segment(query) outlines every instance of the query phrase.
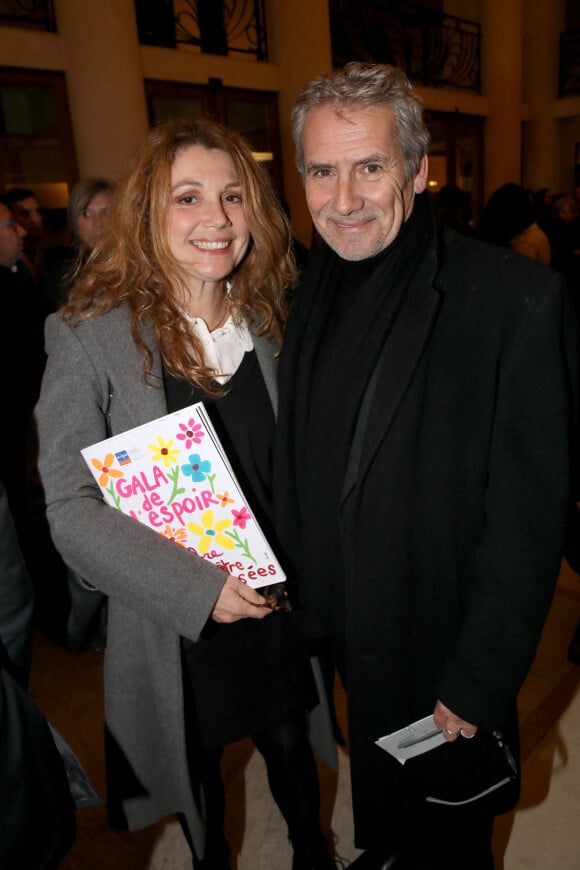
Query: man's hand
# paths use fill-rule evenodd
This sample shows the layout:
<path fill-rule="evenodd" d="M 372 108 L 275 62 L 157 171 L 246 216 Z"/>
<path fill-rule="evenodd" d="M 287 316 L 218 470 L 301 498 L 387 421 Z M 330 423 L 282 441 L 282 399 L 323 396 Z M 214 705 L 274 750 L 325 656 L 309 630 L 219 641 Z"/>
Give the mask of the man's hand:
<path fill-rule="evenodd" d="M 244 618 L 262 619 L 273 612 L 266 604 L 264 599 L 258 591 L 246 585 L 235 577 L 230 575 L 227 579 L 213 608 L 212 615 L 213 620 L 219 623 L 232 623 Z"/>
<path fill-rule="evenodd" d="M 442 728 L 445 739 L 449 742 L 455 741 L 460 736 L 469 739 L 473 737 L 478 727 L 458 717 L 438 699 L 434 712 L 434 720 L 437 727 Z"/>

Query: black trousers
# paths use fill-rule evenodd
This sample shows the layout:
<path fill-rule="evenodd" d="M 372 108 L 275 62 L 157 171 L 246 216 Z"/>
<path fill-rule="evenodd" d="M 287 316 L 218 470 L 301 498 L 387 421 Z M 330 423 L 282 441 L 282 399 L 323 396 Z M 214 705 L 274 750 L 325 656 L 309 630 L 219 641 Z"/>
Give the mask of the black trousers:
<path fill-rule="evenodd" d="M 320 849 L 324 840 L 320 824 L 320 791 L 316 764 L 308 736 L 306 717 L 301 715 L 294 719 L 251 736 L 252 740 L 264 759 L 271 793 L 287 824 L 289 837 L 295 854 Z M 196 776 L 200 779 L 205 795 L 207 812 L 206 839 L 206 851 L 202 860 L 197 856 L 184 818 L 180 816 L 180 822 L 193 854 L 193 867 L 197 870 L 229 870 L 228 854 L 229 848 L 224 835 L 225 796 L 220 767 L 223 748 L 211 748 L 199 753 L 196 760 Z"/>
<path fill-rule="evenodd" d="M 400 855 L 400 870 L 494 870 L 494 861 L 491 847 L 493 824 L 493 817 L 477 815 L 470 818 L 463 817 L 454 821 L 451 816 L 444 817 L 434 813 L 417 820 L 417 825 L 410 828 L 402 843 Z"/>

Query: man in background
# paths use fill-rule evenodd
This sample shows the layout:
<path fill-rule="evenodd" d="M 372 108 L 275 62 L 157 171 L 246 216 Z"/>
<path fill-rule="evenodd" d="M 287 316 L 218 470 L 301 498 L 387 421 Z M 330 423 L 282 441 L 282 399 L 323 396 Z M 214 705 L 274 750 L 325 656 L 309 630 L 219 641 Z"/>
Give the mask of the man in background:
<path fill-rule="evenodd" d="M 43 248 L 44 226 L 42 213 L 36 195 L 31 188 L 15 187 L 10 189 L 3 195 L 3 200 L 11 211 L 14 218 L 26 233 L 22 259 L 37 285 L 41 282 L 43 275 Z"/>
<path fill-rule="evenodd" d="M 21 260 L 26 231 L 18 224 L 5 202 L 0 197 L 0 295 L 2 310 L 0 321 L 0 367 L 3 374 L 3 421 L 0 427 L 0 477 L 3 481 L 18 539 L 35 591 L 35 623 L 52 639 L 62 642 L 67 611 L 69 605 L 64 565 L 52 542 L 45 514 L 44 500 L 36 465 L 36 437 L 32 413 L 38 397 L 45 364 L 44 339 L 44 323 L 45 313 L 38 288 Z"/>
<path fill-rule="evenodd" d="M 38 397 L 45 362 L 43 333 L 44 319 L 38 289 L 22 261 L 26 232 L 17 221 L 4 201 L 0 199 L 0 289 L 2 304 L 0 339 L 0 363 L 3 374 L 4 425 L 0 429 L 0 475 L 4 481 L 21 546 L 26 551 L 25 535 L 29 516 L 29 492 L 32 428 L 32 412 Z"/>

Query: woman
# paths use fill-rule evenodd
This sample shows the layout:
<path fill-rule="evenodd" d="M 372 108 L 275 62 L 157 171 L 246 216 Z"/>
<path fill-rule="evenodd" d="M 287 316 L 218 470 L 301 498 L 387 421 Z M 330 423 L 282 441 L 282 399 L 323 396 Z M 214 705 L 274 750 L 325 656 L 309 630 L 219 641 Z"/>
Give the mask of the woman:
<path fill-rule="evenodd" d="M 91 252 L 104 235 L 108 227 L 108 221 L 114 189 L 114 183 L 106 178 L 87 178 L 79 181 L 70 192 L 68 207 L 68 224 L 71 241 L 69 245 L 50 248 L 46 251 L 44 264 L 45 276 L 42 289 L 45 307 L 49 313 L 56 311 L 66 300 L 77 274 Z"/>
<path fill-rule="evenodd" d="M 108 639 L 105 660 L 105 695 L 109 814 L 113 824 L 136 829 L 176 811 L 192 848 L 194 868 L 228 869 L 228 848 L 223 833 L 223 789 L 218 768 L 223 744 L 250 735 L 265 759 L 272 792 L 286 820 L 294 852 L 293 870 L 333 867 L 320 830 L 318 780 L 305 726 L 305 710 L 315 702 L 310 670 L 290 614 L 271 612 L 259 592 L 105 504 L 79 452 L 85 446 L 203 399 L 260 522 L 268 535 L 271 437 L 274 425 L 275 357 L 281 341 L 285 291 L 294 278 L 287 221 L 279 209 L 268 180 L 242 138 L 212 121 L 170 121 L 149 133 L 132 168 L 119 185 L 108 236 L 92 254 L 63 311 L 48 318 L 46 334 L 48 362 L 37 412 L 41 469 L 53 538 L 70 568 L 109 597 Z M 202 822 L 201 800 L 206 799 L 206 825 Z"/>
<path fill-rule="evenodd" d="M 86 254 L 92 250 L 105 234 L 108 224 L 108 218 L 114 190 L 114 184 L 107 178 L 90 178 L 79 181 L 72 189 L 68 206 L 68 221 L 73 243 L 81 254 Z"/>

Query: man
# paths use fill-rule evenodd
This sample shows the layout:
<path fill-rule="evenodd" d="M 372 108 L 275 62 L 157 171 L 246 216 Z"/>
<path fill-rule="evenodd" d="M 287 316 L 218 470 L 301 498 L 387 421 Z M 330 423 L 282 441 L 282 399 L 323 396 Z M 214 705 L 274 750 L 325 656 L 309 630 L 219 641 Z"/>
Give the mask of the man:
<path fill-rule="evenodd" d="M 44 321 L 37 289 L 29 273 L 22 265 L 23 243 L 27 233 L 17 222 L 5 203 L 0 200 L 0 290 L 2 301 L 2 329 L 0 333 L 0 362 L 4 376 L 4 392 L 6 425 L 2 427 L 0 442 L 0 473 L 7 490 L 12 512 L 22 545 L 22 534 L 27 518 L 27 470 L 32 412 L 38 396 L 44 365 L 43 326 Z"/>
<path fill-rule="evenodd" d="M 309 210 L 322 241 L 301 278 L 280 361 L 279 439 L 275 457 L 275 507 L 278 532 L 295 573 L 305 629 L 320 648 L 331 646 L 348 696 L 349 747 L 356 846 L 365 850 L 350 867 L 482 870 L 493 868 L 491 840 L 494 815 L 512 808 L 518 798 L 517 747 L 516 696 L 533 659 L 560 569 L 569 487 L 570 433 L 577 360 L 574 319 L 560 275 L 521 256 L 439 228 L 427 191 L 429 139 L 419 102 L 403 72 L 389 66 L 353 64 L 334 75 L 306 83 L 293 111 L 293 133 Z M 401 764 L 374 742 L 431 714 L 442 745 Z"/>
<path fill-rule="evenodd" d="M 43 218 L 36 195 L 32 189 L 20 187 L 10 188 L 3 197 L 3 201 L 11 211 L 14 218 L 19 225 L 25 232 L 24 248 L 22 260 L 35 281 L 39 283 L 43 276 L 43 253 L 42 248 L 44 232 Z"/>
<path fill-rule="evenodd" d="M 38 291 L 28 271 L 22 264 L 22 247 L 26 234 L 4 202 L 0 200 L 0 293 L 2 301 L 2 316 L 0 320 L 0 368 L 4 375 L 3 388 L 4 414 L 0 434 L 0 476 L 5 487 L 20 546 L 34 585 L 36 605 L 35 621 L 52 639 L 61 640 L 68 606 L 66 584 L 59 579 L 65 570 L 62 562 L 52 543 L 45 515 L 43 497 L 36 469 L 36 439 L 32 419 L 32 412 L 38 398 L 45 362 L 43 327 L 44 313 Z"/>
<path fill-rule="evenodd" d="M 15 271 L 18 261 L 21 259 L 23 251 L 23 240 L 26 235 L 26 231 L 22 229 L 15 219 L 7 205 L 0 199 L 0 266 Z"/>

